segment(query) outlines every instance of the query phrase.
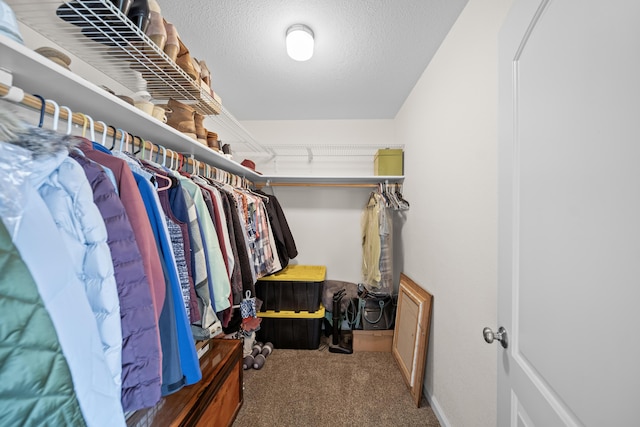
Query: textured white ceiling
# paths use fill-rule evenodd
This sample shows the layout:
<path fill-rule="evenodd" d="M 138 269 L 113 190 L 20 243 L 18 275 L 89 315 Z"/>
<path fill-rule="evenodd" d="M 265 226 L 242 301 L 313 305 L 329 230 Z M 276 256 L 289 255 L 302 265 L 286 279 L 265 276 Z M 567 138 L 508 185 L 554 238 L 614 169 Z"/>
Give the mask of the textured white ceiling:
<path fill-rule="evenodd" d="M 164 17 L 177 26 L 181 38 L 195 57 L 206 60 L 212 74 L 212 85 L 222 98 L 224 107 L 240 120 L 312 119 L 382 119 L 394 117 L 436 51 L 468 0 L 191 0 L 187 1 L 159 0 Z M 297 22 L 309 26 L 315 34 L 315 53 L 311 60 L 298 63 L 287 56 L 284 42 L 286 29 Z"/>

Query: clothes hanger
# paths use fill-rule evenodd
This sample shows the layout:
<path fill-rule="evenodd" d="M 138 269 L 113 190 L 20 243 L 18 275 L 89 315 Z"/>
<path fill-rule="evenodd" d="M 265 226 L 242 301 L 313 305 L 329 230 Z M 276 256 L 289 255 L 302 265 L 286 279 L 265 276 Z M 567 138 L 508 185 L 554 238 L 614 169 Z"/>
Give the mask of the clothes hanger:
<path fill-rule="evenodd" d="M 112 128 L 113 133 L 112 144 L 109 150 L 113 150 L 113 149 L 115 146 L 116 138 L 118 130 L 113 126 L 110 125 L 108 126 L 111 130 Z"/>
<path fill-rule="evenodd" d="M 81 114 L 83 118 L 83 126 L 82 135 L 83 139 L 85 137 L 87 124 L 89 123 L 90 136 L 90 140 L 91 142 L 95 142 L 95 133 L 94 122 L 92 118 L 88 115 L 81 113 Z"/>
<path fill-rule="evenodd" d="M 166 148 L 164 146 L 160 145 L 159 144 L 160 149 L 161 147 L 163 152 L 162 157 L 162 161 L 161 165 L 166 167 Z"/>
<path fill-rule="evenodd" d="M 395 193 L 401 203 L 401 208 L 402 210 L 406 210 L 410 209 L 410 205 L 408 201 L 403 197 L 402 193 L 401 184 L 396 184 L 396 189 Z"/>
<path fill-rule="evenodd" d="M 155 175 L 156 180 L 160 179 L 166 181 L 166 184 L 162 186 L 158 186 L 156 189 L 158 192 L 167 190 L 171 188 L 173 184 L 171 180 L 167 177 L 163 175 L 159 174 Z"/>
<path fill-rule="evenodd" d="M 90 124 L 90 138 L 92 142 L 94 142 L 96 141 L 95 134 L 95 128 L 94 121 L 91 116 L 87 115 L 86 116 Z"/>
<path fill-rule="evenodd" d="M 155 145 L 150 140 L 149 142 L 150 146 L 149 151 L 149 161 L 152 161 L 153 153 Z M 143 160 L 145 160 L 143 154 L 142 159 Z M 159 152 L 159 149 L 158 150 Z"/>
<path fill-rule="evenodd" d="M 177 165 L 178 167 L 177 169 L 179 173 L 183 174 L 187 174 L 187 172 L 185 169 L 184 171 L 182 170 L 185 165 L 186 161 L 185 163 L 184 155 L 180 153 L 176 153 L 179 164 Z"/>
<path fill-rule="evenodd" d="M 179 158 L 177 153 L 176 153 L 172 150 L 168 150 L 170 154 L 171 158 L 171 162 L 169 168 L 170 169 L 176 171 L 177 171 L 179 164 Z M 174 159 L 175 157 L 175 161 L 174 163 Z"/>
<path fill-rule="evenodd" d="M 132 145 L 132 151 L 134 156 L 138 154 L 142 149 L 143 144 L 144 146 L 144 142 L 142 138 L 136 135 L 133 136 Z M 138 148 L 139 147 L 137 151 L 135 151 L 135 143 L 136 138 L 141 142 L 138 144 Z"/>
<path fill-rule="evenodd" d="M 140 158 L 143 159 L 145 154 L 146 146 L 146 141 L 142 140 L 142 146 L 140 150 L 137 152 L 141 153 Z"/>
<path fill-rule="evenodd" d="M 125 140 L 128 136 L 128 135 L 125 130 L 119 129 L 121 132 L 120 143 L 118 151 L 120 151 L 122 152 L 124 147 L 123 147 Z"/>
<path fill-rule="evenodd" d="M 171 150 L 170 150 L 172 157 L 172 161 L 175 156 L 175 163 L 172 162 L 173 169 L 178 172 L 181 166 L 180 159 L 180 154 Z"/>
<path fill-rule="evenodd" d="M 162 165 L 169 168 L 167 169 L 174 170 L 174 158 L 173 154 L 174 154 L 172 150 L 166 150 L 169 151 L 170 157 L 170 164 L 166 166 L 164 160 Z"/>
<path fill-rule="evenodd" d="M 73 113 L 69 107 L 65 106 L 61 106 L 60 109 L 62 109 L 66 110 L 67 114 L 67 128 L 66 135 L 71 135 L 72 131 L 73 121 Z"/>
<path fill-rule="evenodd" d="M 169 178 L 161 174 L 155 174 L 155 176 L 156 180 L 160 179 L 165 181 L 168 183 L 163 186 L 159 187 L 156 188 L 157 192 L 164 191 L 171 188 L 173 184 L 172 180 Z"/>
<path fill-rule="evenodd" d="M 33 96 L 39 99 L 40 99 L 41 103 L 40 114 L 38 125 L 39 129 L 43 127 L 44 119 L 45 115 L 46 105 L 45 99 L 41 96 L 37 94 L 33 94 Z"/>
<path fill-rule="evenodd" d="M 101 144 L 102 146 L 106 146 L 106 142 L 107 132 L 108 129 L 106 123 L 102 121 L 96 121 L 96 123 L 100 123 L 102 126 L 103 131 L 102 136 Z"/>
<path fill-rule="evenodd" d="M 152 162 L 155 163 L 157 165 L 159 165 L 160 164 L 158 158 L 160 154 L 160 150 L 162 149 L 163 151 L 166 150 L 163 145 L 158 144 L 157 146 L 158 148 L 156 153 L 155 160 Z"/>
<path fill-rule="evenodd" d="M 125 153 L 129 152 L 129 142 L 130 138 L 132 138 L 131 134 L 126 131 L 122 131 L 122 135 L 120 140 L 120 144 L 119 151 Z"/>
<path fill-rule="evenodd" d="M 388 191 L 388 185 L 386 181 L 382 184 L 382 190 L 383 188 L 382 194 L 384 198 L 385 202 L 385 206 L 389 208 L 395 208 L 393 200 Z"/>
<path fill-rule="evenodd" d="M 54 109 L 52 128 L 53 131 L 57 131 L 58 127 L 59 117 L 60 108 L 57 102 L 51 99 L 46 99 L 45 102 L 47 102 L 53 105 Z"/>
<path fill-rule="evenodd" d="M 153 173 L 156 180 L 155 185 L 156 187 L 156 191 L 163 191 L 168 189 L 172 187 L 173 183 L 171 179 L 161 174 Z M 165 147 L 157 143 L 158 150 L 156 156 L 155 162 L 154 163 L 158 164 L 158 155 L 162 149 L 163 156 L 162 165 L 164 166 L 166 159 L 166 153 L 167 151 Z M 166 180 L 168 182 L 163 186 L 158 186 L 158 179 Z M 151 150 L 151 154 L 153 154 L 153 150 Z M 151 157 L 150 160 L 151 162 Z"/>
<path fill-rule="evenodd" d="M 81 136 L 84 138 L 86 133 L 86 128 L 88 124 L 88 121 L 86 117 L 83 113 L 77 113 L 82 117 L 83 121 L 82 132 Z"/>
<path fill-rule="evenodd" d="M 192 166 L 192 175 L 199 176 L 199 163 L 191 154 Z"/>

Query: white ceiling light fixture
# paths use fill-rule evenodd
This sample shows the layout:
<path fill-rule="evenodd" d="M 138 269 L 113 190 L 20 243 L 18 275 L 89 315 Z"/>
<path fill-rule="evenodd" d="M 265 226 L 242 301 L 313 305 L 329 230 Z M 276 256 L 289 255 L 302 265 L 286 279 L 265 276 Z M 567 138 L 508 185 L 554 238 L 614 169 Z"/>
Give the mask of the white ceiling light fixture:
<path fill-rule="evenodd" d="M 293 59 L 297 61 L 307 61 L 313 56 L 314 46 L 314 33 L 310 28 L 302 24 L 295 24 L 288 28 L 286 35 L 286 42 L 287 54 Z"/>

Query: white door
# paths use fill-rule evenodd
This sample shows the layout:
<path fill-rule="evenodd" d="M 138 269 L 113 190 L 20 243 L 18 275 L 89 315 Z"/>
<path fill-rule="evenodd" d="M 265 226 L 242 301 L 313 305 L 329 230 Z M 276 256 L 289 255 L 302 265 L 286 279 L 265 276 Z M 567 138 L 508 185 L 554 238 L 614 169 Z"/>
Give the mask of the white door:
<path fill-rule="evenodd" d="M 498 420 L 500 426 L 640 426 L 640 0 L 516 0 L 499 37 L 500 136 L 499 277 L 498 326 L 506 327 L 509 343 L 507 350 L 498 345 Z"/>

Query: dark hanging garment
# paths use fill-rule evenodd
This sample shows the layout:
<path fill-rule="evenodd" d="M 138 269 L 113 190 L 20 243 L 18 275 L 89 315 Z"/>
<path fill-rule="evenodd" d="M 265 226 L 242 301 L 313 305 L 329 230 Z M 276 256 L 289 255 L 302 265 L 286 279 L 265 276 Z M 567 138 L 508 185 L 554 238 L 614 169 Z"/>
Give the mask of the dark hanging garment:
<path fill-rule="evenodd" d="M 223 191 L 220 191 L 221 199 L 225 216 L 227 219 L 227 227 L 230 238 L 230 243 L 234 260 L 236 260 L 230 279 L 232 288 L 233 300 L 233 305 L 239 305 L 243 298 L 242 292 L 243 290 L 242 274 L 239 259 L 238 246 L 235 237 L 236 232 L 234 228 L 234 222 L 232 216 L 232 208 L 228 199 Z"/>
<path fill-rule="evenodd" d="M 238 255 L 237 262 L 240 266 L 241 276 L 243 289 L 243 293 L 248 290 L 251 291 L 251 295 L 255 295 L 255 288 L 251 268 L 251 263 L 242 231 L 242 227 L 244 226 L 239 217 L 237 203 L 233 195 L 223 191 L 221 195 L 225 196 L 229 202 L 231 210 L 230 215 L 233 223 L 234 231 L 234 237 L 236 244 Z"/>
<path fill-rule="evenodd" d="M 191 259 L 188 230 L 187 224 L 179 220 L 175 217 L 171 208 L 166 190 L 162 190 L 158 195 L 161 202 L 161 206 L 165 214 L 170 237 L 175 257 L 178 270 L 178 275 L 183 293 L 183 297 L 185 304 L 185 309 L 190 323 L 194 323 L 201 320 L 195 289 L 190 269 L 191 265 Z"/>
<path fill-rule="evenodd" d="M 276 246 L 282 269 L 288 265 L 289 260 L 295 258 L 298 254 L 296 244 L 282 208 L 275 195 L 267 194 L 260 190 L 257 190 L 256 193 L 263 195 L 269 198 L 269 203 L 265 204 L 276 242 Z"/>

